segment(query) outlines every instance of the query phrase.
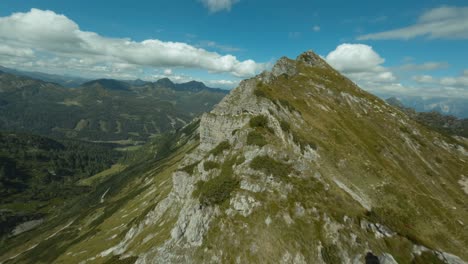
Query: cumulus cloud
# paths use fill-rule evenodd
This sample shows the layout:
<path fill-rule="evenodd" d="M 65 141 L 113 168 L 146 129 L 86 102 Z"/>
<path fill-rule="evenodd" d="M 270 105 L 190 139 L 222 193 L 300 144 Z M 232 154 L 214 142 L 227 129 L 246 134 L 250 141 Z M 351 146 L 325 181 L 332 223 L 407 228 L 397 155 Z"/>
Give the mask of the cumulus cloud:
<path fill-rule="evenodd" d="M 360 44 L 342 44 L 328 54 L 325 58 L 329 64 L 355 82 L 361 87 L 373 93 L 384 96 L 395 95 L 438 97 L 468 98 L 468 69 L 463 72 L 461 76 L 455 77 L 435 78 L 429 75 L 423 75 L 413 76 L 411 85 L 406 79 L 403 84 L 396 77 L 392 70 L 384 66 L 385 59 L 380 56 L 371 46 Z M 429 62 L 421 64 L 406 64 L 395 69 L 405 69 L 415 71 L 428 71 L 448 67 L 448 64 L 444 63 Z"/>
<path fill-rule="evenodd" d="M 334 67 L 338 70 L 347 73 L 359 72 L 373 70 L 385 61 L 380 55 L 375 52 L 372 47 L 367 45 L 361 44 L 349 44 L 345 43 L 340 45 L 326 56 L 326 60 Z"/>
<path fill-rule="evenodd" d="M 40 53 L 44 56 L 59 58 L 64 61 L 73 62 L 73 59 L 80 64 L 88 64 L 87 66 L 99 67 L 105 64 L 115 66 L 129 65 L 149 67 L 177 67 L 202 69 L 215 73 L 228 73 L 240 77 L 252 76 L 263 67 L 252 60 L 241 61 L 231 54 L 223 55 L 192 46 L 188 44 L 179 42 L 166 42 L 155 39 L 150 39 L 139 42 L 134 41 L 130 39 L 112 38 L 105 37 L 93 32 L 82 31 L 76 23 L 65 16 L 54 12 L 35 9 L 31 9 L 28 13 L 15 13 L 10 16 L 0 18 L 0 55 L 31 56 L 35 53 Z M 4 48 L 14 46 L 14 50 Z"/>
<path fill-rule="evenodd" d="M 372 40 L 387 39 L 409 39 L 422 36 L 425 36 L 432 39 L 464 39 L 468 38 L 468 7 L 439 7 L 427 11 L 420 16 L 416 24 L 402 28 L 359 36 L 357 40 L 367 40 L 374 39 Z"/>
<path fill-rule="evenodd" d="M 238 2 L 240 1 L 238 0 L 200 0 L 209 10 L 209 11 L 213 13 L 225 10 L 230 11 L 232 6 L 233 5 Z"/>
<path fill-rule="evenodd" d="M 325 59 L 329 64 L 355 81 L 378 82 L 390 82 L 395 80 L 396 78 L 393 73 L 381 65 L 386 61 L 379 54 L 375 52 L 371 46 L 360 44 L 349 44 L 345 43 L 340 45 L 328 54 Z"/>
<path fill-rule="evenodd" d="M 311 29 L 315 32 L 319 32 L 321 30 L 320 26 L 316 25 Z"/>

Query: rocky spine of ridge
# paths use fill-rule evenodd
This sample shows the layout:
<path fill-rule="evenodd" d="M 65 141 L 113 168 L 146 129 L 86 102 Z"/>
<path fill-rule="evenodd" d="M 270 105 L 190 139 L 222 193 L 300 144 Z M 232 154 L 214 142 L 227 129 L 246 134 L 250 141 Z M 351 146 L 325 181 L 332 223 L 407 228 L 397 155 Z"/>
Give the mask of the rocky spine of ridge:
<path fill-rule="evenodd" d="M 403 113 L 364 91 L 333 69 L 317 55 L 309 51 L 294 59 L 281 58 L 270 71 L 243 81 L 211 111 L 181 131 L 170 141 L 178 147 L 170 156 L 146 171 L 127 175 L 135 178 L 117 191 L 115 185 L 101 186 L 97 208 L 70 220 L 35 240 L 28 240 L 20 254 L 33 254 L 36 246 L 40 249 L 42 241 L 64 234 L 61 230 L 82 234 L 53 261 L 61 263 L 80 260 L 86 263 L 102 263 L 116 259 L 139 263 L 357 263 L 443 263 L 460 264 L 468 257 L 464 250 L 468 244 L 465 223 L 468 216 L 465 201 L 468 194 L 468 178 L 464 166 L 468 161 L 468 152 L 462 143 L 420 126 Z"/>
<path fill-rule="evenodd" d="M 210 234 L 213 226 L 223 222 L 223 217 L 248 219 L 256 209 L 266 206 L 266 202 L 255 198 L 256 194 L 265 192 L 287 197 L 296 187 L 288 183 L 282 183 L 270 175 L 253 170 L 249 165 L 256 157 L 267 156 L 280 161 L 285 161 L 290 171 L 289 177 L 313 177 L 316 182 L 330 188 L 330 182 L 323 179 L 317 168 L 322 164 L 320 154 L 322 148 L 297 141 L 294 135 L 283 129 L 281 123 L 283 119 L 300 128 L 307 125 L 302 118 L 301 113 L 280 102 L 264 98 L 256 92 L 259 87 L 271 84 L 282 78 L 290 79 L 302 74 L 303 66 L 326 71 L 334 77 L 342 79 L 347 83 L 349 91 L 341 90 L 338 96 L 359 115 L 367 115 L 367 111 L 392 112 L 385 104 L 380 104 L 377 98 L 359 98 L 350 93 L 365 94 L 362 90 L 335 71 L 316 54 L 310 51 L 300 55 L 294 60 L 284 57 L 279 60 L 270 72 L 265 72 L 256 77 L 243 81 L 210 112 L 202 116 L 199 129 L 200 135 L 200 144 L 197 150 L 186 157 L 182 166 L 196 165 L 192 174 L 180 171 L 174 173 L 172 193 L 162 203 L 161 210 L 174 206 L 181 211 L 171 232 L 171 239 L 165 242 L 163 246 L 149 252 L 140 257 L 136 263 L 181 262 L 190 262 L 204 254 L 210 255 L 213 262 L 227 262 L 231 257 L 222 254 L 238 255 L 236 261 L 241 264 L 260 247 L 265 250 L 264 245 L 252 244 L 243 248 L 240 252 L 224 252 L 215 248 L 203 249 L 207 239 L 214 239 L 210 244 L 223 243 L 222 238 L 245 242 L 249 240 L 236 233 L 235 228 L 231 229 L 231 234 L 213 238 Z M 240 190 L 232 194 L 228 202 L 228 209 L 222 206 L 211 206 L 201 205 L 199 200 L 193 196 L 199 182 L 208 182 L 217 177 L 221 177 L 219 169 L 206 169 L 204 163 L 223 164 L 229 162 L 229 153 L 238 153 L 245 160 L 239 164 L 233 164 L 232 169 L 239 182 Z M 293 217 L 301 218 L 307 215 L 321 219 L 323 231 L 328 236 L 338 236 L 335 232 L 349 224 L 354 225 L 375 234 L 376 238 L 398 236 L 396 232 L 384 225 L 363 220 L 357 222 L 345 215 L 343 224 L 336 222 L 325 212 L 320 212 L 313 208 L 304 208 L 299 199 L 293 207 L 294 217 L 287 212 L 280 216 L 286 223 L 286 228 L 294 222 Z M 350 241 L 342 242 L 337 241 L 325 245 L 318 241 L 312 242 L 317 246 L 314 262 L 330 263 L 338 258 L 345 263 L 362 263 L 367 251 L 374 251 L 366 246 L 361 248 L 361 254 L 352 255 L 345 248 L 356 246 L 352 232 Z M 257 116 L 266 116 L 270 132 L 279 141 L 273 146 L 268 144 L 261 147 L 247 144 L 246 139 L 252 130 L 247 128 L 250 120 Z M 351 184 L 350 187 L 337 178 L 332 177 L 331 181 L 354 202 L 365 211 L 372 211 L 373 200 Z M 421 245 L 415 244 L 413 254 L 418 257 L 425 251 L 449 263 L 464 263 L 459 257 L 439 251 L 433 251 Z M 299 252 L 286 251 L 269 260 L 284 263 L 310 263 L 310 256 L 306 258 Z M 376 252 L 381 263 L 397 263 L 392 254 L 383 252 Z M 336 96 L 332 90 L 327 91 L 322 83 L 309 83 L 315 90 L 323 90 L 330 96 Z M 399 123 L 409 122 L 408 118 L 392 113 Z M 213 150 L 224 144 L 228 146 L 217 155 L 213 154 Z M 267 216 L 263 221 L 266 229 L 271 224 L 272 216 Z M 326 104 L 320 108 L 333 112 Z M 344 167 L 344 160 L 340 160 L 338 166 Z M 328 252 L 339 248 L 338 252 Z M 290 243 L 298 243 L 291 239 Z"/>

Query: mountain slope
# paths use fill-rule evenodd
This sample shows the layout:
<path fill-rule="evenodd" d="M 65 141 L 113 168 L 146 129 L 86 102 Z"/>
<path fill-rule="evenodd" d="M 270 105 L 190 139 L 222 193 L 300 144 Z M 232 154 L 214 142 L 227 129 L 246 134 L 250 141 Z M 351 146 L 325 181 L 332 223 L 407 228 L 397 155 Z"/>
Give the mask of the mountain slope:
<path fill-rule="evenodd" d="M 281 58 L 271 71 L 244 81 L 206 115 L 153 147 L 148 146 L 146 151 L 155 153 L 141 163 L 106 181 L 80 203 L 89 205 L 80 209 L 78 204 L 65 213 L 30 232 L 9 241 L 0 251 L 3 260 L 21 263 L 33 260 L 48 263 L 115 263 L 120 260 L 130 263 L 371 263 L 461 263 L 467 259 L 468 234 L 465 225 L 468 218 L 466 164 L 468 160 L 466 146 L 456 140 L 427 129 L 376 97 L 365 92 L 329 66 L 319 56 L 307 51 L 295 60 Z"/>
<path fill-rule="evenodd" d="M 191 91 L 179 91 L 174 88 L 147 83 L 134 86 L 126 82 L 106 79 L 90 81 L 75 89 L 66 89 L 56 84 L 0 72 L 0 130 L 27 132 L 49 136 L 81 139 L 91 141 L 119 141 L 132 143 L 146 141 L 149 137 L 184 126 L 196 116 L 209 110 L 225 96 L 225 92 L 209 88 L 195 92 Z"/>
<path fill-rule="evenodd" d="M 91 176 L 110 167 L 123 155 L 117 151 L 113 150 L 113 146 L 70 140 L 57 140 L 29 134 L 7 133 L 0 132 L 0 240 L 12 233 L 17 234 L 27 226 L 29 221 L 39 223 L 47 215 L 56 211 L 67 201 L 89 192 L 90 188 L 76 185 L 77 181 Z"/>

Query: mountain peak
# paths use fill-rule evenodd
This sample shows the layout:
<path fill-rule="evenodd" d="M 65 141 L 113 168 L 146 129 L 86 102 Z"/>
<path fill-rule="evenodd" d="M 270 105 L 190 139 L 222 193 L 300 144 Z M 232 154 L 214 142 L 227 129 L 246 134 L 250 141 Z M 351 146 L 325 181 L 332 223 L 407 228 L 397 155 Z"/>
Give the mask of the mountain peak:
<path fill-rule="evenodd" d="M 320 56 L 313 52 L 314 51 L 309 50 L 301 54 L 294 60 L 284 56 L 279 59 L 275 64 L 270 72 L 266 72 L 262 73 L 259 77 L 265 81 L 269 83 L 272 79 L 282 75 L 293 76 L 299 73 L 299 69 L 298 66 L 302 64 L 303 65 L 322 68 L 331 68 Z"/>
<path fill-rule="evenodd" d="M 322 67 L 322 68 L 329 67 L 325 60 L 311 50 L 309 50 L 299 55 L 296 59 L 296 61 L 302 62 L 307 65 L 311 66 Z"/>
<path fill-rule="evenodd" d="M 271 70 L 271 74 L 276 77 L 277 77 L 283 74 L 289 75 L 291 76 L 297 74 L 297 70 L 296 65 L 297 67 L 296 61 L 286 57 L 281 57 L 275 64 Z"/>
<path fill-rule="evenodd" d="M 91 87 L 102 88 L 107 90 L 124 91 L 129 91 L 130 89 L 129 85 L 127 83 L 113 79 L 96 79 L 98 80 L 93 80 L 85 83 L 80 86 L 85 87 Z"/>
<path fill-rule="evenodd" d="M 175 88 L 175 85 L 169 78 L 165 77 L 167 78 L 163 78 L 156 81 L 155 84 L 157 86 L 159 86 L 167 88 Z"/>

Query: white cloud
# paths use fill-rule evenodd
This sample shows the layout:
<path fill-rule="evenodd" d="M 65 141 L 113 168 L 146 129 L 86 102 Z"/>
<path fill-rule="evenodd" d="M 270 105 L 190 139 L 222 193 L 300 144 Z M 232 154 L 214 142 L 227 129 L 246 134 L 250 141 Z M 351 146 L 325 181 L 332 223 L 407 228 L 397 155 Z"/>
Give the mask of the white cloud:
<path fill-rule="evenodd" d="M 435 78 L 429 75 L 415 76 L 411 79 L 419 83 L 433 84 L 436 86 L 441 87 L 462 88 L 466 89 L 468 92 L 468 73 L 466 69 L 460 76 L 453 77 L 449 77 Z"/>
<path fill-rule="evenodd" d="M 438 7 L 430 10 L 422 14 L 419 18 L 416 24 L 406 27 L 383 32 L 376 33 L 359 36 L 357 40 L 367 40 L 372 39 L 376 40 L 381 39 L 409 39 L 421 36 L 426 36 L 432 39 L 464 39 L 468 38 L 468 7 Z"/>
<path fill-rule="evenodd" d="M 316 25 L 311 29 L 315 32 L 319 32 L 321 30 L 320 26 Z"/>
<path fill-rule="evenodd" d="M 202 41 L 196 46 L 211 48 L 215 48 L 213 49 L 219 50 L 223 52 L 238 52 L 243 50 L 240 48 L 235 47 L 227 45 L 220 44 L 214 41 Z"/>
<path fill-rule="evenodd" d="M 371 46 L 366 45 L 362 44 L 350 44 L 346 43 L 340 45 L 334 50 L 329 53 L 326 57 L 327 62 L 331 65 L 338 70 L 346 73 L 350 73 L 368 71 L 373 71 L 382 64 L 385 60 L 378 54 L 373 50 Z"/>
<path fill-rule="evenodd" d="M 172 75 L 173 73 L 171 69 L 165 69 L 164 71 L 164 75 L 169 76 L 167 75 Z"/>
<path fill-rule="evenodd" d="M 366 90 L 385 97 L 394 96 L 415 96 L 427 98 L 456 98 L 461 99 L 463 98 L 468 99 L 468 89 L 452 87 L 436 87 L 428 85 L 419 85 L 415 86 L 407 85 L 403 85 L 399 83 L 392 83 L 384 85 L 376 86 L 370 86 L 366 88 Z"/>
<path fill-rule="evenodd" d="M 468 90 L 468 76 L 460 76 L 458 77 L 445 77 L 440 79 L 440 84 L 445 86 L 456 87 L 467 88 Z"/>
<path fill-rule="evenodd" d="M 355 82 L 364 89 L 373 93 L 386 96 L 395 95 L 438 97 L 468 98 L 468 69 L 463 72 L 463 75 L 456 77 L 449 77 L 437 79 L 429 75 L 412 76 L 415 85 L 408 85 L 406 81 L 404 84 L 399 82 L 393 72 L 388 68 L 383 65 L 385 61 L 381 56 L 368 45 L 358 44 L 342 44 L 328 54 L 325 58 L 329 64 Z M 447 66 L 445 63 L 435 63 L 431 62 L 418 65 L 414 64 L 396 67 L 396 69 L 404 68 L 414 70 L 432 70 Z"/>
<path fill-rule="evenodd" d="M 397 68 L 400 70 L 405 71 L 431 71 L 435 70 L 442 69 L 449 67 L 449 64 L 445 62 L 425 62 L 427 63 L 419 64 L 405 64 Z"/>
<path fill-rule="evenodd" d="M 206 82 L 208 83 L 208 85 L 214 86 L 229 87 L 233 87 L 239 84 L 239 81 L 229 80 L 210 80 Z"/>
<path fill-rule="evenodd" d="M 32 9 L 26 13 L 15 13 L 10 16 L 0 18 L 0 43 L 5 46 L 13 47 L 17 50 L 23 50 L 23 54 L 16 52 L 15 56 L 26 56 L 32 52 L 41 53 L 46 57 L 55 57 L 63 61 L 76 62 L 66 67 L 75 67 L 79 68 L 86 63 L 87 67 L 94 66 L 99 68 L 102 64 L 129 65 L 144 67 L 177 67 L 203 69 L 213 73 L 230 73 L 236 76 L 245 77 L 252 76 L 262 69 L 262 65 L 252 60 L 239 61 L 234 55 L 222 55 L 189 45 L 185 43 L 175 42 L 165 42 L 155 39 L 150 39 L 138 42 L 127 39 L 111 38 L 105 37 L 93 32 L 81 31 L 77 24 L 63 15 L 56 14 L 52 11 L 45 11 L 37 9 Z M 7 53 L 5 47 L 2 53 Z"/>
<path fill-rule="evenodd" d="M 240 1 L 238 0 L 201 0 L 201 1 L 209 10 L 209 11 L 213 13 L 225 10 L 230 11 L 232 6 L 233 5 L 238 2 Z"/>
<path fill-rule="evenodd" d="M 420 75 L 418 76 L 413 76 L 412 79 L 417 82 L 420 83 L 434 83 L 434 78 L 432 76 L 428 75 Z"/>
<path fill-rule="evenodd" d="M 357 82 L 391 82 L 396 79 L 392 72 L 381 65 L 386 61 L 379 55 L 375 52 L 371 46 L 360 44 L 341 44 L 327 55 L 325 59 L 331 66 L 338 70 Z"/>
<path fill-rule="evenodd" d="M 31 49 L 27 48 L 15 47 L 3 44 L 0 44 L 0 56 L 5 56 L 24 57 L 34 57 L 34 51 Z"/>

